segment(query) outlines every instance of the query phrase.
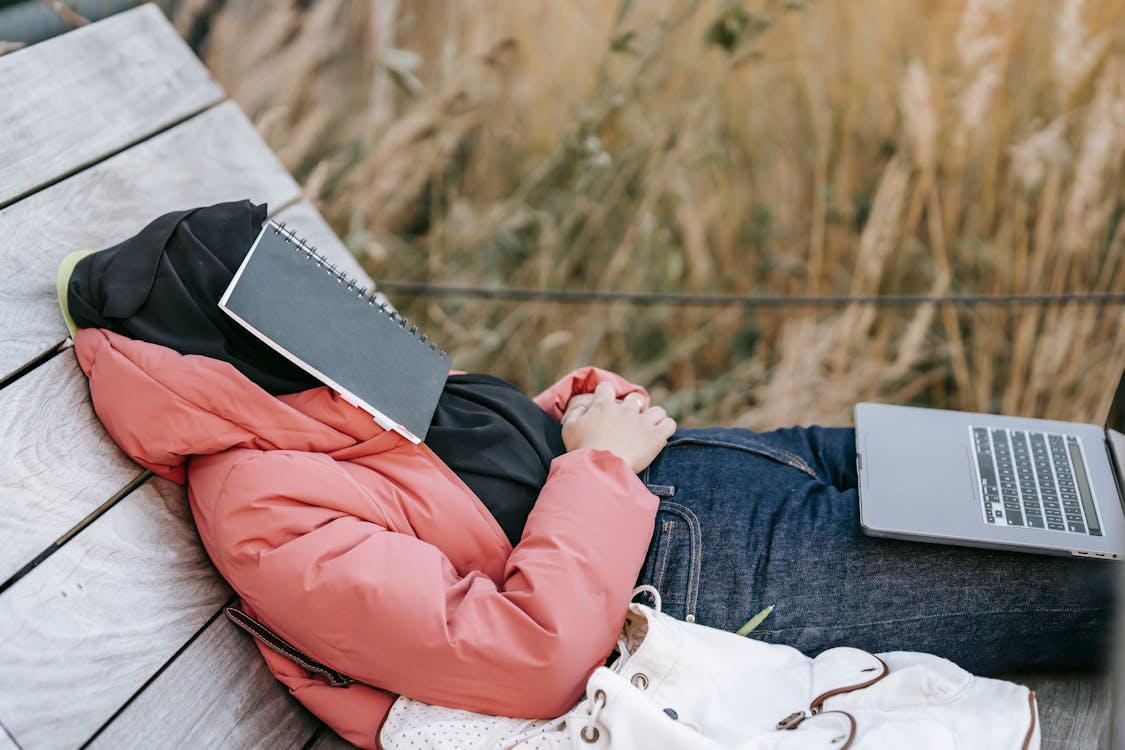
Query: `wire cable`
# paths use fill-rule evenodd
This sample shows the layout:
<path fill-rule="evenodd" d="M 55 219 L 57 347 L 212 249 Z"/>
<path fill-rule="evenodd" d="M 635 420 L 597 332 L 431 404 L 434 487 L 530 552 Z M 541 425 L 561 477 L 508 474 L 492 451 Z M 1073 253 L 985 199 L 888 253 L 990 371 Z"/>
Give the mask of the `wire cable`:
<path fill-rule="evenodd" d="M 546 301 L 567 304 L 591 303 L 598 304 L 623 303 L 642 306 L 667 305 L 709 307 L 796 307 L 817 308 L 856 305 L 883 307 L 909 307 L 930 304 L 951 305 L 957 307 L 1087 304 L 1125 303 L 1125 292 L 1073 292 L 1069 293 L 992 295 L 972 294 L 935 296 L 931 295 L 770 295 L 696 294 L 649 292 L 616 292 L 585 290 L 559 290 L 520 288 L 452 286 L 400 281 L 382 281 L 376 286 L 383 291 L 409 295 L 439 297 L 466 297 L 510 301 Z"/>

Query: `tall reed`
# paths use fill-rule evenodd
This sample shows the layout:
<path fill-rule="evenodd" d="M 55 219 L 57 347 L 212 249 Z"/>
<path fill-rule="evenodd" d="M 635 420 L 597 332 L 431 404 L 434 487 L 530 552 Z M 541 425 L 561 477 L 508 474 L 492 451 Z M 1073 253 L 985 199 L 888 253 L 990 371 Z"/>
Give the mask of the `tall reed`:
<path fill-rule="evenodd" d="M 543 1 L 464 0 L 265 2 L 230 0 L 224 4 L 186 3 L 178 21 L 185 30 L 209 15 L 202 51 L 214 73 L 246 110 L 374 277 L 446 284 L 608 290 L 799 294 L 1015 293 L 1124 290 L 1125 5 L 1115 0 L 851 0 L 845 3 L 768 0 Z M 1105 395 L 1125 364 L 1125 305 L 799 309 L 670 308 L 398 297 L 395 302 L 445 344 L 460 368 L 488 370 L 535 392 L 568 368 L 594 362 L 642 382 L 685 424 L 719 423 L 766 427 L 793 422 L 847 423 L 856 400 L 880 400 L 1088 420 L 1100 419 Z"/>

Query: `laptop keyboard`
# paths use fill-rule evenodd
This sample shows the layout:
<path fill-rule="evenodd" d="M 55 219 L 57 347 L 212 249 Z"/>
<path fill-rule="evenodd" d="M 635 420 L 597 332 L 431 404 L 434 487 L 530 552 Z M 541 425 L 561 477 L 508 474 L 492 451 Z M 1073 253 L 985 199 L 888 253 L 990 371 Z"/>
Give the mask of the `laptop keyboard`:
<path fill-rule="evenodd" d="M 971 426 L 970 430 L 975 448 L 977 470 L 986 521 L 991 524 L 1028 527 L 1102 536 L 1079 439 L 1073 435 Z"/>

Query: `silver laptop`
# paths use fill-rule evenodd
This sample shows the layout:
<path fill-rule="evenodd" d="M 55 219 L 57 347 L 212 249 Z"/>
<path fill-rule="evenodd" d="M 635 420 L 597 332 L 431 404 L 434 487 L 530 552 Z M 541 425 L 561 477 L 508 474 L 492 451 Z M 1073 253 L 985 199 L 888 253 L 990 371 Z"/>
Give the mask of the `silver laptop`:
<path fill-rule="evenodd" d="M 1106 426 L 868 403 L 857 404 L 855 411 L 861 525 L 866 534 L 892 538 L 1042 553 L 1118 559 L 1125 557 L 1125 509 L 1122 492 L 1125 482 L 1125 373 L 1113 394 Z"/>

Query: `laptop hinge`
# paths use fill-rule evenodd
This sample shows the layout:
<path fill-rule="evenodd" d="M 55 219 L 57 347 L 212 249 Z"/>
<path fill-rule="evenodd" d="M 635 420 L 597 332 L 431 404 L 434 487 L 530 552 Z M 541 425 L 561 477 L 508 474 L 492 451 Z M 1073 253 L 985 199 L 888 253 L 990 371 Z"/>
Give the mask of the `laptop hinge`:
<path fill-rule="evenodd" d="M 1113 474 L 1119 500 L 1124 512 L 1125 510 L 1125 472 L 1125 465 L 1123 461 L 1125 457 L 1125 435 L 1107 427 L 1105 431 L 1106 438 L 1105 443 Z"/>

